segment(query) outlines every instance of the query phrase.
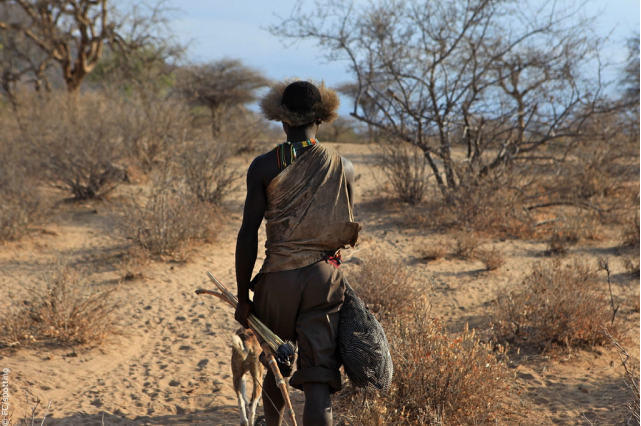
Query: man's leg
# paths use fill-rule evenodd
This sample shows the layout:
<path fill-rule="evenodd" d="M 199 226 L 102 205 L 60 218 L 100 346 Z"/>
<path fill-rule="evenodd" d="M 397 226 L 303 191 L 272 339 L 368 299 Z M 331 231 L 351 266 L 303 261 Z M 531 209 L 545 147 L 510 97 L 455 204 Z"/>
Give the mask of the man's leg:
<path fill-rule="evenodd" d="M 263 383 L 263 405 L 267 426 L 281 426 L 281 422 L 284 414 L 285 403 L 282 394 L 275 381 L 274 374 L 268 370 Z"/>
<path fill-rule="evenodd" d="M 303 388 L 305 395 L 305 404 L 303 416 L 303 426 L 333 426 L 333 420 L 329 385 L 325 383 L 304 383 Z"/>

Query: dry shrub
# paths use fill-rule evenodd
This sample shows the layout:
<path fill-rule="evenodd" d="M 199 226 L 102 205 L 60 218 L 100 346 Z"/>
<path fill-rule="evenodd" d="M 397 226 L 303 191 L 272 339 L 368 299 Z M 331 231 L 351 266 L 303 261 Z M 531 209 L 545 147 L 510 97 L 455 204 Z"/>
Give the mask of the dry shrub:
<path fill-rule="evenodd" d="M 623 259 L 623 265 L 627 274 L 634 276 L 639 276 L 641 271 L 640 268 L 640 260 L 638 252 L 638 254 L 625 256 Z"/>
<path fill-rule="evenodd" d="M 626 252 L 630 251 L 633 253 L 626 253 L 623 257 L 623 263 L 626 273 L 633 276 L 639 276 L 640 272 L 640 258 L 639 254 L 640 250 L 640 235 L 639 212 L 637 211 L 632 215 L 628 215 L 624 223 L 624 227 L 621 234 L 621 239 L 623 247 L 630 250 L 623 250 Z"/>
<path fill-rule="evenodd" d="M 640 240 L 641 232 L 639 212 L 637 210 L 634 215 L 629 215 L 628 218 L 627 223 L 625 223 L 621 236 L 623 246 L 633 248 L 638 251 L 640 246 Z"/>
<path fill-rule="evenodd" d="M 421 283 L 415 278 L 407 267 L 397 262 L 392 261 L 382 256 L 374 256 L 364 260 L 360 269 L 357 273 L 349 275 L 350 283 L 357 294 L 367 305 L 369 309 L 381 315 L 389 314 L 397 315 L 408 310 L 417 299 L 422 297 L 427 288 L 421 288 Z"/>
<path fill-rule="evenodd" d="M 7 146 L 0 146 L 0 241 L 16 240 L 24 236 L 33 225 L 44 223 L 50 207 L 39 191 L 37 181 L 29 171 L 31 165 L 23 163 L 23 158 L 19 152 L 14 152 Z"/>
<path fill-rule="evenodd" d="M 508 341 L 520 345 L 531 345 L 544 349 L 559 345 L 566 347 L 580 347 L 606 344 L 607 338 L 601 328 L 606 327 L 611 333 L 616 333 L 616 326 L 611 325 L 613 315 L 606 285 L 598 281 L 595 271 L 590 270 L 586 265 L 579 263 L 564 265 L 557 259 L 547 262 L 537 263 L 517 288 L 500 290 L 493 308 L 492 326 L 495 337 L 498 341 Z"/>
<path fill-rule="evenodd" d="M 488 271 L 493 271 L 498 269 L 506 263 L 504 255 L 500 250 L 494 247 L 490 250 L 484 250 L 482 249 L 476 250 L 475 257 L 476 259 L 480 260 Z"/>
<path fill-rule="evenodd" d="M 228 163 L 231 155 L 231 150 L 220 143 L 209 138 L 200 137 L 189 143 L 186 143 L 179 157 L 179 162 L 185 177 L 185 183 L 193 195 L 199 200 L 218 206 L 229 194 L 238 189 L 238 182 L 242 177 L 240 171 Z"/>
<path fill-rule="evenodd" d="M 118 110 L 118 104 L 103 95 L 92 93 L 72 98 L 62 95 L 45 100 L 34 97 L 21 113 L 20 119 L 23 124 L 24 137 L 33 153 L 40 161 L 44 179 L 54 186 L 72 194 L 75 199 L 86 199 L 102 197 L 112 191 L 118 183 L 126 179 L 126 172 L 118 164 L 123 155 Z"/>
<path fill-rule="evenodd" d="M 430 187 L 428 191 L 427 201 L 405 212 L 404 223 L 410 226 L 440 230 L 448 230 L 455 229 L 475 232 L 479 235 L 507 237 L 512 238 L 531 238 L 537 234 L 536 222 L 525 207 L 524 193 L 512 179 L 502 175 L 471 183 L 464 183 L 454 191 L 448 191 L 445 197 L 436 188 Z"/>
<path fill-rule="evenodd" d="M 282 129 L 272 125 L 260 114 L 247 109 L 243 106 L 238 106 L 225 112 L 225 119 L 218 138 L 234 155 L 238 155 L 245 154 L 254 156 L 265 152 L 273 147 L 276 141 L 282 138 Z M 260 141 L 270 141 L 268 144 Z"/>
<path fill-rule="evenodd" d="M 623 134 L 604 134 L 594 139 L 582 141 L 569 151 L 569 155 L 553 180 L 553 184 L 562 199 L 577 201 L 590 201 L 596 205 L 608 205 L 608 199 L 617 199 L 627 182 L 638 181 L 639 168 L 638 159 L 630 161 L 638 156 L 638 140 L 636 145 L 629 140 L 629 134 L 626 138 Z M 610 128 L 613 132 L 621 131 L 619 123 L 610 122 L 603 125 L 603 129 Z M 604 131 L 598 128 L 597 132 Z"/>
<path fill-rule="evenodd" d="M 186 249 L 189 242 L 196 240 L 204 240 L 211 239 L 218 223 L 218 219 L 210 206 L 205 205 L 187 192 L 181 184 L 169 175 L 165 175 L 154 180 L 150 195 L 146 197 L 140 196 L 132 198 L 130 203 L 122 206 L 123 213 L 120 224 L 126 237 L 132 241 L 134 245 L 143 249 L 152 256 L 165 257 L 181 260 L 185 260 L 188 256 Z"/>
<path fill-rule="evenodd" d="M 381 152 L 378 158 L 378 162 L 391 184 L 395 194 L 403 201 L 408 203 L 415 204 L 421 201 L 425 198 L 427 186 L 426 165 L 426 160 L 421 150 L 415 147 L 399 141 L 380 143 Z"/>
<path fill-rule="evenodd" d="M 480 240 L 476 237 L 478 236 L 473 232 L 468 231 L 466 232 L 460 232 L 455 235 L 454 239 L 454 243 L 452 248 L 455 255 L 463 259 L 470 259 L 474 258 L 476 252 L 480 244 Z"/>
<path fill-rule="evenodd" d="M 121 122 L 124 146 L 125 150 L 145 174 L 150 172 L 157 166 L 165 162 L 177 151 L 188 131 L 191 118 L 188 109 L 184 103 L 156 95 L 146 93 L 146 94 L 135 94 L 123 100 L 120 106 Z"/>
<path fill-rule="evenodd" d="M 68 344 L 97 344 L 113 331 L 113 314 L 117 306 L 111 299 L 112 289 L 98 290 L 89 284 L 88 276 L 80 271 L 71 268 L 69 264 L 61 259 L 42 272 L 38 284 L 23 284 L 27 296 L 21 297 L 9 294 L 9 302 L 5 309 L 0 342 L 5 345 L 29 344 L 41 341 L 47 341 Z"/>
<path fill-rule="evenodd" d="M 334 398 L 335 411 L 344 424 L 364 426 L 375 425 L 475 425 L 505 423 L 510 409 L 509 398 L 513 390 L 514 376 L 508 370 L 504 350 L 500 348 L 495 353 L 492 346 L 481 342 L 474 332 L 467 329 L 456 337 L 450 338 L 438 320 L 430 319 L 424 305 L 415 304 L 412 316 L 390 318 L 384 325 L 391 348 L 394 365 L 394 379 L 389 394 L 368 395 L 356 390 L 349 385 Z"/>
<path fill-rule="evenodd" d="M 149 253 L 139 246 L 134 246 L 122 254 L 122 260 L 118 263 L 118 270 L 123 280 L 128 281 L 145 278 L 145 268 L 149 261 Z"/>
<path fill-rule="evenodd" d="M 562 231 L 554 231 L 549 239 L 548 244 L 544 254 L 551 255 L 561 255 L 566 254 L 570 246 L 574 245 L 578 242 L 578 238 L 575 234 L 569 233 L 565 233 Z"/>
<path fill-rule="evenodd" d="M 514 238 L 531 238 L 535 233 L 535 221 L 526 208 L 526 188 L 532 186 L 532 182 L 523 177 L 520 170 L 498 170 L 491 172 L 483 179 L 463 180 L 455 192 L 448 194 L 449 200 L 445 206 L 453 217 L 458 228 L 472 230 L 481 235 L 502 236 Z"/>

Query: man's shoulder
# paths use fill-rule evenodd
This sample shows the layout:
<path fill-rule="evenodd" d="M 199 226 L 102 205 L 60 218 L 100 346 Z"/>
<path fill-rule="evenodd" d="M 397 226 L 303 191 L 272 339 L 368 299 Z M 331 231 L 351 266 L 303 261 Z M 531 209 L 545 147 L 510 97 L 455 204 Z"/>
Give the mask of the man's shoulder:
<path fill-rule="evenodd" d="M 277 159 L 275 150 L 271 150 L 254 158 L 249 167 L 248 174 L 248 179 L 259 179 L 266 183 L 270 181 L 278 172 Z"/>
<path fill-rule="evenodd" d="M 264 167 L 270 163 L 276 156 L 275 150 L 271 150 L 259 155 L 253 159 L 251 163 L 250 168 L 259 168 Z"/>

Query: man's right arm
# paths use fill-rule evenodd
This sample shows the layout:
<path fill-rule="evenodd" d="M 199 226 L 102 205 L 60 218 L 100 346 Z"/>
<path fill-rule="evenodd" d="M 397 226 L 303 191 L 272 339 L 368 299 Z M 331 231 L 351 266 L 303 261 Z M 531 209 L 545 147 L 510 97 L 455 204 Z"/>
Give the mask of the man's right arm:
<path fill-rule="evenodd" d="M 239 302 L 235 315 L 236 320 L 248 329 L 247 318 L 253 307 L 249 297 L 249 285 L 257 257 L 258 245 L 258 231 L 265 213 L 266 203 L 266 196 L 261 171 L 260 163 L 261 157 L 257 157 L 250 166 L 247 175 L 247 190 L 242 223 L 237 239 L 235 259 L 236 276 Z"/>
<path fill-rule="evenodd" d="M 355 178 L 355 173 L 353 165 L 351 161 L 343 157 L 341 157 L 344 172 L 346 180 L 349 202 L 352 208 L 354 208 L 354 189 L 353 189 Z"/>

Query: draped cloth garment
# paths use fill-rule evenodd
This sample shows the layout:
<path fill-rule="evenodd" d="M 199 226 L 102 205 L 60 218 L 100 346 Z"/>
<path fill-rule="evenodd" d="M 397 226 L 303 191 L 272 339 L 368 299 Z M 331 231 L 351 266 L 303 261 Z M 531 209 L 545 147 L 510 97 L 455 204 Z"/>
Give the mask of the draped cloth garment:
<path fill-rule="evenodd" d="M 347 184 L 340 155 L 318 143 L 311 148 L 276 176 L 270 183 L 266 191 L 267 203 L 265 215 L 266 223 L 266 257 L 260 272 L 264 273 L 290 270 L 310 265 L 323 259 L 328 252 L 333 252 L 348 245 L 353 247 L 357 240 L 361 225 L 353 221 L 353 215 L 348 196 Z"/>

